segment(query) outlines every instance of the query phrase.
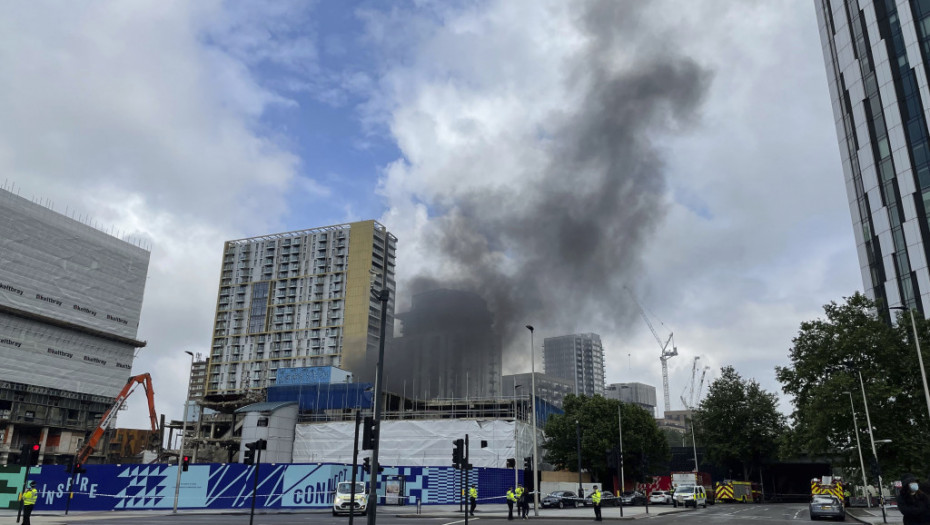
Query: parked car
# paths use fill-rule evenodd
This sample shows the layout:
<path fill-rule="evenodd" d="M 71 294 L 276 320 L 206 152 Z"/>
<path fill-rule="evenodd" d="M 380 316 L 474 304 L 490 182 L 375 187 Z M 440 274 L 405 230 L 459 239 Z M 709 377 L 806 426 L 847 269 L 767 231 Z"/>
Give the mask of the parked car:
<path fill-rule="evenodd" d="M 831 495 L 823 494 L 821 495 L 814 495 L 809 505 L 809 512 L 812 521 L 822 518 L 828 518 L 841 521 L 845 521 L 846 513 L 843 503 L 836 497 Z"/>
<path fill-rule="evenodd" d="M 559 507 L 557 508 L 573 507 L 577 507 L 577 495 L 571 491 L 556 491 L 547 495 L 540 500 L 541 507 Z"/>
<path fill-rule="evenodd" d="M 610 492 L 602 491 L 601 494 L 601 507 L 612 506 L 619 506 L 619 499 Z M 588 493 L 584 500 L 584 506 L 593 506 L 592 497 L 592 493 Z"/>
<path fill-rule="evenodd" d="M 645 505 L 646 501 L 646 497 L 643 493 L 636 491 L 626 491 L 621 494 L 620 499 L 621 503 L 626 506 L 633 505 Z"/>
<path fill-rule="evenodd" d="M 682 506 L 687 507 L 692 506 L 696 508 L 700 505 L 705 508 L 707 507 L 707 496 L 703 486 L 699 485 L 680 485 L 675 490 L 673 496 L 673 504 L 675 507 Z"/>
<path fill-rule="evenodd" d="M 672 504 L 672 495 L 667 491 L 656 490 L 651 493 L 649 499 L 650 504 Z"/>

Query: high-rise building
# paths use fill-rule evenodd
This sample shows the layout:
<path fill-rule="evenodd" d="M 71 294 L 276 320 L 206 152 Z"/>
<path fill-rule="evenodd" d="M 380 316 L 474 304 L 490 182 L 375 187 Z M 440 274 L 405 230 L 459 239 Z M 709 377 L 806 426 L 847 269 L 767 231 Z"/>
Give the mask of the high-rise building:
<path fill-rule="evenodd" d="M 410 311 L 398 315 L 403 327 L 403 336 L 393 339 L 385 358 L 384 384 L 395 393 L 404 394 L 411 399 L 468 399 L 497 398 L 500 392 L 501 374 L 501 342 L 493 326 L 493 317 L 484 299 L 475 293 L 448 289 L 436 289 L 414 294 Z"/>
<path fill-rule="evenodd" d="M 816 0 L 816 8 L 844 172 L 865 293 L 878 302 L 881 311 L 886 312 L 889 305 L 915 308 L 926 315 L 930 302 L 930 137 L 926 115 L 930 108 L 927 68 L 930 57 L 930 6 L 926 2 L 897 0 Z"/>
<path fill-rule="evenodd" d="M 599 334 L 584 333 L 545 338 L 544 343 L 543 365 L 546 375 L 571 381 L 574 385 L 574 393 L 578 395 L 604 395 L 605 381 L 604 351 Z"/>
<path fill-rule="evenodd" d="M 130 377 L 135 351 L 146 343 L 136 340 L 150 254 L 147 250 L 0 189 L 0 369 L 0 465 L 14 462 L 22 444 L 39 444 L 43 463 L 67 463 L 83 444 L 86 434 L 96 427 Z M 94 462 L 106 454 L 106 443 L 101 441 Z"/>
<path fill-rule="evenodd" d="M 394 320 L 395 256 L 397 239 L 375 220 L 228 241 L 225 243 L 212 346 L 207 368 L 206 401 L 258 391 L 275 384 L 276 371 L 281 368 L 332 366 L 350 371 L 361 381 L 373 381 L 378 350 L 381 308 L 381 301 L 371 292 L 386 287 L 391 292 L 387 307 L 386 336 L 390 340 Z"/>
<path fill-rule="evenodd" d="M 657 403 L 656 387 L 638 382 L 630 383 L 613 383 L 607 386 L 605 390 L 605 397 L 637 405 L 645 409 L 654 417 Z"/>

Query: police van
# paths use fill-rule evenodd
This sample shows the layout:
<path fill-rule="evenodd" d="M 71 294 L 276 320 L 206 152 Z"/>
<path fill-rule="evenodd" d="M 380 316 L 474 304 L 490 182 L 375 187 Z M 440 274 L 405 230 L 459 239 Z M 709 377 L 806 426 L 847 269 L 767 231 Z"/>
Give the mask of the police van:
<path fill-rule="evenodd" d="M 332 515 L 346 514 L 350 514 L 350 509 L 354 507 L 354 514 L 366 516 L 367 512 L 368 495 L 366 483 L 360 482 L 355 483 L 354 505 L 352 501 L 352 482 L 338 482 L 333 505 Z"/>

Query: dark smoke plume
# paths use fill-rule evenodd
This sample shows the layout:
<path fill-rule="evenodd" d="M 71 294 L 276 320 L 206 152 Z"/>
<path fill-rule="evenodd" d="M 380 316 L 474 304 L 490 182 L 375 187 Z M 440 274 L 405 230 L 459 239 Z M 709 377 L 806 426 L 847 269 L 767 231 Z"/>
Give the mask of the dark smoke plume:
<path fill-rule="evenodd" d="M 664 217 L 666 184 L 661 148 L 655 143 L 659 137 L 688 128 L 699 116 L 699 109 L 710 84 L 711 73 L 676 49 L 668 49 L 661 35 L 649 33 L 648 20 L 641 20 L 642 3 L 608 1 L 578 3 L 585 10 L 575 21 L 589 40 L 585 50 L 566 66 L 571 89 L 583 100 L 579 108 L 554 115 L 551 162 L 518 195 L 492 188 L 456 195 L 454 204 L 441 211 L 439 234 L 429 242 L 441 260 L 454 261 L 465 271 L 453 282 L 423 274 L 402 286 L 402 293 L 414 294 L 437 288 L 452 288 L 476 292 L 486 300 L 495 316 L 495 328 L 512 354 L 504 357 L 504 364 L 524 361 L 530 337 L 522 325 L 535 324 L 539 346 L 541 337 L 580 332 L 597 332 L 635 322 L 635 311 L 623 286 L 635 281 L 642 269 L 641 250 Z M 620 68 L 614 62 L 617 49 L 622 51 L 627 62 Z M 500 263 L 502 254 L 510 261 L 505 271 Z"/>

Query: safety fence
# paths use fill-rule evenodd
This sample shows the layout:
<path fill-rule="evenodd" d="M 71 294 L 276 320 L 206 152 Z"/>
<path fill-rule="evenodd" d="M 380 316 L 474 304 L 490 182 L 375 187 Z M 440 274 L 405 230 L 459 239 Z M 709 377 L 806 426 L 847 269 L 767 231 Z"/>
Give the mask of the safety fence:
<path fill-rule="evenodd" d="M 187 471 L 182 471 L 178 485 L 178 465 L 157 464 L 85 465 L 86 473 L 74 475 L 67 473 L 62 465 L 31 467 L 28 479 L 36 481 L 39 494 L 37 509 L 56 510 L 121 510 L 172 509 L 177 491 L 177 507 L 183 509 L 250 509 L 255 481 L 255 465 L 213 463 L 191 465 Z M 319 463 L 315 464 L 263 464 L 259 466 L 255 508 L 275 509 L 327 508 L 332 505 L 337 484 L 351 479 L 351 467 L 339 464 Z M 462 496 L 460 472 L 450 467 L 384 467 L 378 483 L 379 503 L 402 504 L 417 502 L 425 505 L 458 504 Z M 468 472 L 468 485 L 476 484 L 481 500 L 502 502 L 508 488 L 514 485 L 514 470 L 477 467 Z M 26 467 L 0 467 L 0 508 L 15 509 L 25 481 Z M 368 483 L 371 476 L 358 467 L 357 481 Z"/>

